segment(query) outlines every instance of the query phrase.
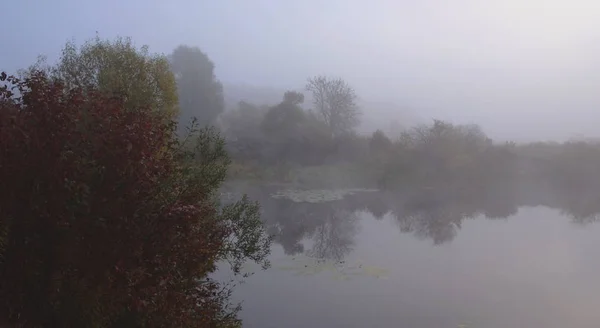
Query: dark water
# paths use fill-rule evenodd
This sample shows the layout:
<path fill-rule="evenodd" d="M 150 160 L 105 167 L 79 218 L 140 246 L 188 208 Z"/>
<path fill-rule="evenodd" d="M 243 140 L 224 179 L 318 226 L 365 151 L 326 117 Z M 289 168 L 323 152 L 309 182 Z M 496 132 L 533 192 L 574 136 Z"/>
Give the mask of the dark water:
<path fill-rule="evenodd" d="M 276 237 L 271 256 L 272 267 L 264 272 L 250 265 L 247 270 L 257 272 L 235 289 L 235 299 L 243 302 L 241 316 L 245 327 L 424 327 L 430 328 L 459 327 L 504 328 L 512 327 L 600 327 L 600 261 L 597 255 L 600 248 L 600 225 L 595 224 L 595 210 L 600 204 L 577 197 L 536 192 L 462 195 L 424 191 L 402 196 L 368 192 L 358 192 L 337 200 L 318 202 L 319 196 L 309 202 L 271 197 L 272 190 L 252 191 L 249 196 L 262 202 L 266 226 Z"/>

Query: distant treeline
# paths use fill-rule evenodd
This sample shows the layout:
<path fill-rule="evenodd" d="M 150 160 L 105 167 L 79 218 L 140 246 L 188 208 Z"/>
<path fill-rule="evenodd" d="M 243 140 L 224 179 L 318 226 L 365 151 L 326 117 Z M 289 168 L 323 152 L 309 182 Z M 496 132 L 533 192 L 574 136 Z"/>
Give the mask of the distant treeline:
<path fill-rule="evenodd" d="M 457 125 L 437 120 L 428 125 L 421 125 L 399 132 L 400 137 L 390 138 L 381 129 L 370 135 L 357 134 L 351 127 L 336 133 L 315 110 L 304 110 L 296 103 L 284 98 L 279 105 L 258 107 L 241 101 L 237 110 L 224 113 L 218 120 L 227 140 L 227 148 L 234 161 L 230 176 L 240 178 L 252 178 L 288 182 L 297 182 L 293 175 L 303 168 L 315 168 L 309 172 L 320 176 L 318 181 L 335 184 L 344 180 L 350 180 L 363 185 L 392 190 L 400 190 L 417 186 L 475 188 L 483 188 L 494 183 L 505 183 L 519 179 L 554 187 L 582 190 L 600 188 L 600 177 L 595 173 L 600 171 L 600 143 L 581 141 L 557 142 L 542 142 L 519 144 L 512 142 L 496 143 L 476 125 Z M 331 175 L 343 174 L 329 179 L 327 173 L 329 167 L 337 168 Z M 293 93 L 296 99 L 302 99 L 299 93 Z"/>

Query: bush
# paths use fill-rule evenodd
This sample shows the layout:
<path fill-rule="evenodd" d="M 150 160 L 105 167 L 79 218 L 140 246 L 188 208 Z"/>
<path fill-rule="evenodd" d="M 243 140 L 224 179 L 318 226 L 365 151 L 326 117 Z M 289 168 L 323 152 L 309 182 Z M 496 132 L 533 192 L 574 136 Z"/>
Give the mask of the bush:
<path fill-rule="evenodd" d="M 249 258 L 265 265 L 270 241 L 264 234 L 258 216 L 258 207 L 245 199 L 220 209 L 215 199 L 215 192 L 224 179 L 229 162 L 222 139 L 211 129 L 201 130 L 183 144 L 174 139 L 174 127 L 144 108 L 130 110 L 120 98 L 108 98 L 104 93 L 76 88 L 67 90 L 60 82 L 47 79 L 43 73 L 36 72 L 23 81 L 2 74 L 1 80 L 8 82 L 0 91 L 0 203 L 0 245 L 4 246 L 0 266 L 0 299 L 3 304 L 0 320 L 22 326 L 99 327 L 211 327 L 237 324 L 234 309 L 229 309 L 228 293 L 216 282 L 206 277 L 214 270 L 216 261 L 228 258 L 237 272 L 244 260 Z"/>
<path fill-rule="evenodd" d="M 393 146 L 390 159 L 386 166 L 383 181 L 387 183 L 384 187 L 389 188 L 399 188 L 409 185 L 420 185 L 429 186 L 442 185 L 451 186 L 468 185 L 472 186 L 479 183 L 487 173 L 482 170 L 484 160 L 489 152 L 494 146 L 486 136 L 477 126 L 463 125 L 455 125 L 441 121 L 435 120 L 433 124 L 428 126 L 419 126 L 405 132 Z"/>

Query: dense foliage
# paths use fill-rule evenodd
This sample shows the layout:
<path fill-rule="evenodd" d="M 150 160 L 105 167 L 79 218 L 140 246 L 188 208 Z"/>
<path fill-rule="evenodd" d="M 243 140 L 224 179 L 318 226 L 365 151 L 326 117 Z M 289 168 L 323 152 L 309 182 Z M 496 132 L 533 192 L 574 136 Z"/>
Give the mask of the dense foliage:
<path fill-rule="evenodd" d="M 1 74 L 6 83 L 0 91 L 0 170 L 0 223 L 2 254 L 0 265 L 0 299 L 3 305 L 0 315 L 4 322 L 31 327 L 51 326 L 62 327 L 211 327 L 237 324 L 234 308 L 228 309 L 228 291 L 208 277 L 219 260 L 228 260 L 237 272 L 246 258 L 265 264 L 270 242 L 263 232 L 256 205 L 245 199 L 221 208 L 215 198 L 217 189 L 225 177 L 229 160 L 224 149 L 224 142 L 213 129 L 193 130 L 186 142 L 179 142 L 173 135 L 174 125 L 153 114 L 151 107 L 132 108 L 122 96 L 110 96 L 98 89 L 72 87 L 41 72 L 32 73 L 23 81 Z"/>
<path fill-rule="evenodd" d="M 214 72 L 214 65 L 207 55 L 198 48 L 181 45 L 176 48 L 169 57 L 171 70 L 176 78 L 180 109 L 180 118 L 179 116 L 180 127 L 179 131 L 182 132 L 185 125 L 190 121 L 192 117 L 196 118 L 201 126 L 211 125 L 224 109 L 223 88 L 221 84 L 216 78 Z"/>
<path fill-rule="evenodd" d="M 148 108 L 168 119 L 176 117 L 179 111 L 176 85 L 174 76 L 171 71 L 166 57 L 158 54 L 150 54 L 148 45 L 138 49 L 130 38 L 124 38 L 120 37 L 113 41 L 102 39 L 96 35 L 96 38 L 88 40 L 80 48 L 73 42 L 68 42 L 64 47 L 59 61 L 54 65 L 48 65 L 43 57 L 26 72 L 25 76 L 34 71 L 44 70 L 49 76 L 61 81 L 67 89 L 80 88 L 84 90 L 90 88 L 108 95 L 121 94 L 125 108 L 137 109 L 142 108 Z"/>

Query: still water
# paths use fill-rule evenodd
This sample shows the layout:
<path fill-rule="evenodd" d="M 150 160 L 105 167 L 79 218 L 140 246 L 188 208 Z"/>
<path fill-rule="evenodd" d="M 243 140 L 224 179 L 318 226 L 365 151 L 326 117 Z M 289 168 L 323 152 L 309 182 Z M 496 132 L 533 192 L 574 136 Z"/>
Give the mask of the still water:
<path fill-rule="evenodd" d="M 266 227 L 275 237 L 271 257 L 271 268 L 265 271 L 251 265 L 245 269 L 256 273 L 235 288 L 234 299 L 243 302 L 240 315 L 245 327 L 405 327 L 444 328 L 469 327 L 494 328 L 523 327 L 600 327 L 600 261 L 597 255 L 600 248 L 600 225 L 595 224 L 594 212 L 572 204 L 553 206 L 551 201 L 507 202 L 480 202 L 476 196 L 460 200 L 443 195 L 391 196 L 372 191 L 309 191 L 251 191 L 250 196 L 262 203 Z"/>

